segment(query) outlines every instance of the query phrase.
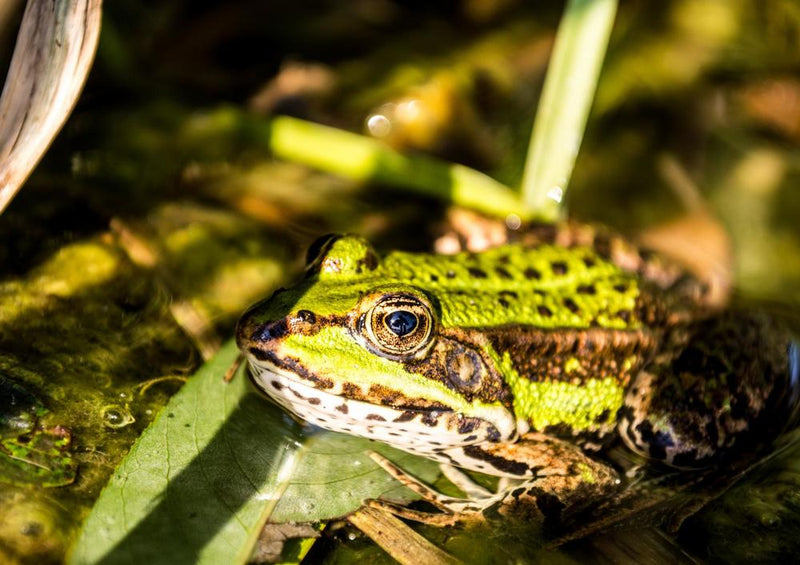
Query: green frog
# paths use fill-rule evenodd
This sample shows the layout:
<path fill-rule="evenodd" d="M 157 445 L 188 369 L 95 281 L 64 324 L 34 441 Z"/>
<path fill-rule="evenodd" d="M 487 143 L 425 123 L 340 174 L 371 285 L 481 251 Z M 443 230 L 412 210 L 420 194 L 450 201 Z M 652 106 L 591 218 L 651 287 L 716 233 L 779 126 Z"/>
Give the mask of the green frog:
<path fill-rule="evenodd" d="M 253 383 L 277 403 L 307 422 L 332 430 L 367 437 L 454 466 L 506 478 L 511 486 L 467 500 L 448 499 L 451 511 L 479 512 L 498 502 L 561 500 L 577 492 L 590 497 L 620 483 L 619 472 L 592 454 L 620 438 L 632 450 L 658 463 L 679 468 L 703 468 L 776 434 L 791 418 L 800 388 L 800 355 L 787 333 L 757 314 L 711 307 L 706 286 L 675 265 L 607 231 L 578 224 L 533 226 L 506 244 L 477 253 L 464 251 L 449 255 L 390 252 L 381 258 L 365 239 L 351 235 L 325 237 L 311 248 L 304 279 L 291 289 L 281 289 L 244 313 L 237 327 L 237 342 L 249 362 Z"/>

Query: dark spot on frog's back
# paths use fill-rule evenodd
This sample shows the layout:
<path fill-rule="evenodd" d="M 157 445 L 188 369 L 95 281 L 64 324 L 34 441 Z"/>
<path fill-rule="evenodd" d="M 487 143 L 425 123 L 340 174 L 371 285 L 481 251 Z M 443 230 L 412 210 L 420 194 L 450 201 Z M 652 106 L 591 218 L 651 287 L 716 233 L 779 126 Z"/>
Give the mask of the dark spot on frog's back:
<path fill-rule="evenodd" d="M 548 307 L 541 305 L 537 307 L 537 312 L 542 316 L 546 317 L 550 317 L 552 316 L 552 312 Z"/>
<path fill-rule="evenodd" d="M 591 295 L 596 295 L 596 289 L 594 285 L 590 284 L 582 284 L 577 287 L 576 291 L 578 294 Z"/>
<path fill-rule="evenodd" d="M 495 268 L 495 270 L 496 274 L 500 277 L 504 279 L 508 280 L 512 279 L 512 275 L 504 268 L 499 266 Z"/>
<path fill-rule="evenodd" d="M 562 261 L 556 261 L 551 264 L 551 268 L 552 272 L 556 275 L 565 275 L 568 271 L 568 267 L 566 263 Z"/>
<path fill-rule="evenodd" d="M 541 280 L 541 273 L 537 270 L 531 267 L 529 267 L 524 270 L 523 274 L 527 279 L 532 280 Z"/>
<path fill-rule="evenodd" d="M 579 313 L 580 312 L 580 308 L 574 300 L 570 298 L 565 298 L 563 302 L 564 306 L 571 312 L 575 314 Z"/>
<path fill-rule="evenodd" d="M 576 435 L 575 430 L 568 424 L 561 422 L 562 423 L 553 424 L 546 426 L 543 431 L 546 435 L 562 438 L 574 438 Z"/>
<path fill-rule="evenodd" d="M 362 258 L 357 261 L 356 271 L 359 275 L 365 269 L 369 271 L 373 271 L 377 267 L 378 263 L 377 257 L 373 252 L 369 252 Z"/>
<path fill-rule="evenodd" d="M 487 273 L 481 269 L 476 267 L 468 267 L 468 271 L 469 275 L 475 278 L 478 278 L 483 279 L 487 278 Z"/>

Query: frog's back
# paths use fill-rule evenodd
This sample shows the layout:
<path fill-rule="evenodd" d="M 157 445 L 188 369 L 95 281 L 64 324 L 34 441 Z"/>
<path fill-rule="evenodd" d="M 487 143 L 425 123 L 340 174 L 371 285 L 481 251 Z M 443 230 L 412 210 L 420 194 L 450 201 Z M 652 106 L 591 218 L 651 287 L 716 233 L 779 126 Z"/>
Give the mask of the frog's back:
<path fill-rule="evenodd" d="M 685 298 L 696 301 L 688 292 L 674 293 L 686 279 L 671 274 L 663 286 L 644 277 L 640 272 L 619 265 L 590 246 L 580 245 L 565 247 L 550 242 L 518 242 L 476 253 L 464 252 L 453 255 L 422 255 L 400 252 L 389 254 L 373 276 L 378 281 L 401 281 L 426 290 L 436 299 L 441 308 L 441 323 L 443 327 L 475 328 L 493 328 L 509 325 L 520 325 L 538 329 L 584 329 L 593 328 L 627 330 L 660 323 L 668 308 L 674 310 L 673 318 L 681 311 L 690 307 Z M 646 271 L 650 267 L 642 263 L 639 268 Z M 690 293 L 697 294 L 692 286 Z"/>
<path fill-rule="evenodd" d="M 545 226 L 519 237 L 517 242 L 476 253 L 463 252 L 451 256 L 392 253 L 383 260 L 386 273 L 424 289 L 437 301 L 442 332 L 473 347 L 479 343 L 487 362 L 498 370 L 510 393 L 515 413 L 535 430 L 562 436 L 596 439 L 613 431 L 627 388 L 633 376 L 654 356 L 666 331 L 692 320 L 702 295 L 701 285 L 658 256 L 645 254 L 616 236 L 598 237 L 596 230 L 560 230 Z"/>

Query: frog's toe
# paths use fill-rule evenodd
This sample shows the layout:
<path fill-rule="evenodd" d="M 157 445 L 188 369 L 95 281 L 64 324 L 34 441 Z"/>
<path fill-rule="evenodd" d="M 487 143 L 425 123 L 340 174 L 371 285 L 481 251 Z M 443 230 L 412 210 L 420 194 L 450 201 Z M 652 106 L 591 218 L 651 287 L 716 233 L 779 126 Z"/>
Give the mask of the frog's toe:
<path fill-rule="evenodd" d="M 445 474 L 455 485 L 465 491 L 469 498 L 458 498 L 445 495 L 437 491 L 403 470 L 381 455 L 375 452 L 370 452 L 369 456 L 388 473 L 405 486 L 420 496 L 424 500 L 432 505 L 442 513 L 464 517 L 470 514 L 480 514 L 488 508 L 501 501 L 507 494 L 503 492 L 492 493 L 476 484 L 464 475 L 452 468 L 448 469 Z M 390 506 L 404 507 L 395 503 L 385 501 L 378 501 L 381 505 L 385 502 Z M 408 514 L 404 515 L 392 512 L 401 517 L 408 517 L 413 520 Z M 428 520 L 416 520 L 428 523 L 433 523 Z"/>
<path fill-rule="evenodd" d="M 370 499 L 365 501 L 366 505 L 389 513 L 400 518 L 439 527 L 451 526 L 466 520 L 477 519 L 483 515 L 479 513 L 458 513 L 442 511 L 443 512 L 428 512 L 421 510 L 412 509 L 405 505 L 380 499 Z"/>
<path fill-rule="evenodd" d="M 440 464 L 440 469 L 445 477 L 452 483 L 462 491 L 471 499 L 484 499 L 493 496 L 491 492 L 475 482 L 468 475 L 452 465 Z"/>

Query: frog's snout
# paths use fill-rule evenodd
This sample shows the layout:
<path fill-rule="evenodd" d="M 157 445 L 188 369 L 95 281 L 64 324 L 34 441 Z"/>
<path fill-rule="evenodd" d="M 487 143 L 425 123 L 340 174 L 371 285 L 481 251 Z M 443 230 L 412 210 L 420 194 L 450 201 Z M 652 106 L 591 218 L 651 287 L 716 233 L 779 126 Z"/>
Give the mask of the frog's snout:
<path fill-rule="evenodd" d="M 263 343 L 282 338 L 289 332 L 285 318 L 277 321 L 256 325 L 250 335 L 250 340 L 259 343 Z"/>
<path fill-rule="evenodd" d="M 312 334 L 319 330 L 320 325 L 315 314 L 308 310 L 300 310 L 289 315 L 273 320 L 264 321 L 263 318 L 245 313 L 239 321 L 236 332 L 238 347 L 244 351 L 249 351 L 254 348 L 264 351 L 275 349 L 282 340 L 289 335 Z"/>
<path fill-rule="evenodd" d="M 236 335 L 237 346 L 244 352 L 251 352 L 255 349 L 260 350 L 267 350 L 272 348 L 282 338 L 288 333 L 288 326 L 285 318 L 266 322 L 257 320 L 252 317 L 245 314 L 240 320 L 237 326 Z"/>

